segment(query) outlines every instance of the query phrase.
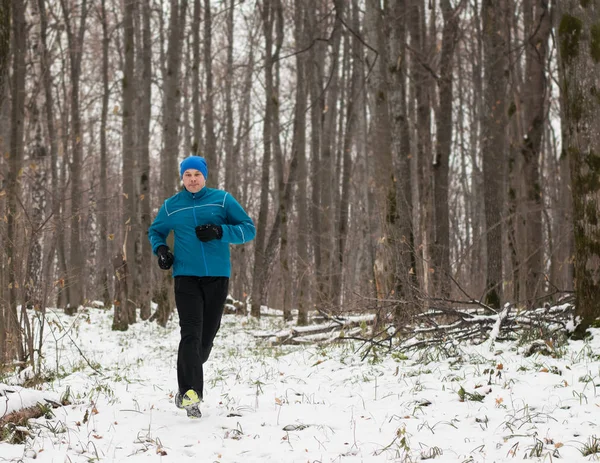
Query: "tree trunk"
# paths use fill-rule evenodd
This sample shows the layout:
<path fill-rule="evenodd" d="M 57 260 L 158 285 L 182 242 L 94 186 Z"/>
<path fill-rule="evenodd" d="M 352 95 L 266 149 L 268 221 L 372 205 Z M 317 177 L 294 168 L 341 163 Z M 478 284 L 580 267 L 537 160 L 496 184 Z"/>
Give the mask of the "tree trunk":
<path fill-rule="evenodd" d="M 413 91 L 416 105 L 416 140 L 417 186 L 418 196 L 414 201 L 421 206 L 415 211 L 418 218 L 415 222 L 416 238 L 416 248 L 420 250 L 418 266 L 418 272 L 425 296 L 430 294 L 430 249 L 432 239 L 430 229 L 432 201 L 430 180 L 431 176 L 431 155 L 432 149 L 430 108 L 431 104 L 430 87 L 430 77 L 425 67 L 426 47 L 426 31 L 423 25 L 423 7 L 420 0 L 410 0 L 408 22 L 411 47 L 413 51 L 411 58 L 411 73 L 414 89 Z"/>
<path fill-rule="evenodd" d="M 12 0 L 0 0 L 0 108 L 2 108 L 4 103 L 5 89 L 4 85 L 5 83 L 5 78 L 8 74 L 7 72 L 10 61 L 10 44 L 11 12 L 11 4 Z"/>
<path fill-rule="evenodd" d="M 202 122 L 200 104 L 201 81 L 200 80 L 200 30 L 201 0 L 194 0 L 193 18 L 192 25 L 192 79 L 192 101 L 193 125 L 192 154 L 201 155 L 201 148 L 203 147 L 202 136 Z"/>
<path fill-rule="evenodd" d="M 4 106 L 5 98 L 5 78 L 8 74 L 8 68 L 10 65 L 10 41 L 11 17 L 12 11 L 11 4 L 12 0 L 0 0 L 0 117 L 2 117 L 6 107 Z M 5 304 L 0 304 L 0 363 L 5 363 L 8 359 L 11 353 L 6 352 L 7 346 L 6 340 L 7 338 L 7 327 L 10 314 L 9 309 Z M 6 277 L 4 264 L 0 268 L 0 299 L 5 300 Z M 0 207 L 4 210 L 4 201 L 1 202 Z"/>
<path fill-rule="evenodd" d="M 214 188 L 218 186 L 219 171 L 218 167 L 216 147 L 215 122 L 213 75 L 212 54 L 213 53 L 212 46 L 213 26 L 212 19 L 211 4 L 210 0 L 204 0 L 204 7 L 205 14 L 204 21 L 204 65 L 206 76 L 205 99 L 205 146 L 201 153 L 205 157 L 210 170 L 209 180 L 207 178 L 207 186 Z"/>
<path fill-rule="evenodd" d="M 119 293 L 126 298 L 115 302 L 115 311 L 121 311 L 120 322 L 128 325 L 136 322 L 136 291 L 134 274 L 137 270 L 135 264 L 135 237 L 138 230 L 138 224 L 136 206 L 137 201 L 135 187 L 136 176 L 135 155 L 136 150 L 135 133 L 135 109 L 134 105 L 136 97 L 135 72 L 134 9 L 134 0 L 125 0 L 123 25 L 124 31 L 124 64 L 122 84 L 122 96 L 123 100 L 122 115 L 122 170 L 123 192 L 123 206 L 121 220 L 124 254 L 123 258 L 127 265 L 122 266 L 120 277 L 124 279 L 123 286 L 128 291 Z M 115 320 L 118 318 L 115 312 Z"/>
<path fill-rule="evenodd" d="M 336 209 L 337 215 L 332 273 L 332 300 L 336 306 L 343 302 L 341 299 L 343 287 L 344 266 L 349 224 L 350 182 L 352 167 L 352 149 L 356 133 L 356 113 L 359 100 L 359 94 L 362 90 L 362 83 L 361 66 L 358 62 L 358 47 L 362 46 L 357 37 L 353 36 L 344 42 L 344 56 L 349 68 L 345 71 L 349 74 L 348 94 L 342 145 L 340 170 L 341 182 L 341 191 Z M 351 6 L 347 15 L 353 27 L 358 29 L 354 20 L 355 14 L 354 8 Z M 336 9 L 342 18 L 343 7 L 336 2 Z"/>
<path fill-rule="evenodd" d="M 453 86 L 453 69 L 454 51 L 458 40 L 459 28 L 459 17 L 460 9 L 452 7 L 449 0 L 441 0 L 441 7 L 444 19 L 442 38 L 439 75 L 438 79 L 439 99 L 439 106 L 436 116 L 437 142 L 433 171 L 434 179 L 434 226 L 433 259 L 435 267 L 434 277 L 436 292 L 439 296 L 446 298 L 450 296 L 450 280 L 451 276 L 450 257 L 449 192 L 448 193 L 449 183 L 450 153 L 452 149 L 453 128 L 452 121 Z"/>
<path fill-rule="evenodd" d="M 273 28 L 274 22 L 273 18 L 275 6 L 268 0 L 263 0 L 261 7 L 262 18 L 265 41 L 265 56 L 264 60 L 265 78 L 265 115 L 263 123 L 263 139 L 264 149 L 261 172 L 261 186 L 260 205 L 255 242 L 255 253 L 251 307 L 251 316 L 260 318 L 260 307 L 265 301 L 266 294 L 268 265 L 265 242 L 269 205 L 268 201 L 272 150 L 272 124 L 274 107 L 273 94 L 273 58 L 272 54 L 273 38 Z"/>
<path fill-rule="evenodd" d="M 23 158 L 24 144 L 25 77 L 26 73 L 25 61 L 27 33 L 25 18 L 25 4 L 18 0 L 14 0 L 12 4 L 13 58 L 11 123 L 10 142 L 10 156 L 8 162 L 9 174 L 6 180 L 7 208 L 7 233 L 5 246 L 6 256 L 8 263 L 8 309 L 5 313 L 6 329 L 5 345 L 3 349 L 6 359 L 24 361 L 24 353 L 17 311 L 18 301 L 18 269 L 24 257 L 18 254 L 17 243 L 20 228 L 17 222 L 17 213 L 20 191 L 19 185 L 21 176 L 19 174 Z"/>
<path fill-rule="evenodd" d="M 378 298 L 382 299 L 391 297 L 395 292 L 393 285 L 395 271 L 392 256 L 390 239 L 395 232 L 396 199 L 393 165 L 391 124 L 389 110 L 389 98 L 388 71 L 389 59 L 385 39 L 389 29 L 388 24 L 384 19 L 384 13 L 377 0 L 368 0 L 366 4 L 365 23 L 370 43 L 374 44 L 378 54 L 370 69 L 371 75 L 369 79 L 372 101 L 370 107 L 371 114 L 368 137 L 368 162 L 370 162 L 368 183 L 372 190 L 376 210 L 372 211 L 373 225 L 372 233 L 376 242 L 375 267 L 374 271 Z"/>
<path fill-rule="evenodd" d="M 119 331 L 127 331 L 130 324 L 128 320 L 126 311 L 119 307 L 122 302 L 123 301 L 127 302 L 128 294 L 128 276 L 127 261 L 124 259 L 123 254 L 119 252 L 113 258 L 113 263 L 115 282 L 115 297 L 114 306 L 115 306 L 112 326 L 112 330 Z"/>
<path fill-rule="evenodd" d="M 225 155 L 225 190 L 229 192 L 235 197 L 237 197 L 236 159 L 234 149 L 234 117 L 232 99 L 232 90 L 234 77 L 233 54 L 234 48 L 235 0 L 229 0 L 227 16 L 227 53 L 225 85 L 225 115 L 226 121 L 224 147 Z"/>
<path fill-rule="evenodd" d="M 100 279 L 102 290 L 102 298 L 106 309 L 110 308 L 112 304 L 108 268 L 108 215 L 109 202 L 108 201 L 108 177 L 107 173 L 108 165 L 107 132 L 108 107 L 110 95 L 109 82 L 109 49 L 110 39 L 108 29 L 108 21 L 106 7 L 106 0 L 102 0 L 101 4 L 102 42 L 102 82 L 103 86 L 100 131 L 100 177 L 99 181 L 100 189 L 100 197 L 98 202 L 99 218 L 99 237 L 100 245 L 99 253 L 101 257 L 97 270 L 100 274 Z M 38 0 L 42 2 L 45 0 Z"/>
<path fill-rule="evenodd" d="M 307 63 L 306 54 L 300 52 L 296 57 L 296 80 L 297 84 L 294 123 L 294 137 L 293 150 L 295 150 L 298 161 L 298 181 L 296 185 L 296 194 L 295 201 L 297 225 L 295 290 L 298 313 L 297 323 L 301 326 L 306 325 L 308 321 L 309 287 L 308 242 L 309 224 L 307 204 L 307 184 L 308 178 L 306 152 L 307 72 L 306 67 Z M 304 50 L 308 44 L 306 32 L 306 10 L 304 6 L 304 0 L 294 0 L 294 36 L 298 50 Z"/>
<path fill-rule="evenodd" d="M 151 11 L 151 5 L 149 0 L 143 0 L 142 11 L 143 30 L 142 35 L 142 46 L 138 47 L 142 55 L 142 70 L 140 92 L 139 141 L 140 153 L 140 199 L 142 242 L 141 249 L 141 279 L 142 285 L 140 289 L 141 300 L 139 302 L 141 320 L 147 320 L 151 314 L 151 283 L 152 251 L 150 243 L 146 237 L 146 233 L 151 224 L 150 156 L 150 132 L 152 92 L 152 36 L 150 19 Z"/>
<path fill-rule="evenodd" d="M 81 244 L 81 213 L 82 197 L 81 192 L 83 149 L 83 140 L 81 127 L 80 98 L 79 92 L 81 71 L 81 64 L 86 26 L 87 8 L 87 0 L 81 0 L 80 23 L 78 29 L 74 32 L 71 17 L 72 9 L 65 4 L 65 0 L 61 0 L 61 5 L 65 22 L 69 48 L 71 88 L 71 134 L 70 138 L 72 155 L 71 168 L 71 223 L 70 246 L 70 289 L 68 305 L 65 309 L 65 313 L 72 315 L 77 312 L 79 306 L 83 304 L 85 299 L 83 279 L 85 274 L 85 261 Z"/>
<path fill-rule="evenodd" d="M 597 39 L 600 16 L 597 6 L 590 2 L 583 3 L 572 0 L 566 0 L 560 5 L 558 25 L 558 48 L 563 69 L 561 84 L 561 94 L 565 111 L 567 135 L 565 143 L 570 162 L 573 191 L 573 216 L 575 239 L 575 263 L 576 317 L 580 317 L 581 321 L 574 331 L 574 338 L 581 338 L 586 335 L 586 330 L 600 315 L 600 226 L 599 215 L 600 193 L 600 133 L 597 122 L 600 117 L 600 104 L 598 98 L 590 98 L 590 89 L 596 89 L 600 87 L 598 68 L 600 61 L 600 43 Z"/>
<path fill-rule="evenodd" d="M 58 156 L 57 137 L 54 122 L 54 100 L 52 91 L 53 87 L 50 56 L 47 41 L 47 32 L 48 24 L 45 0 L 38 0 L 37 4 L 40 17 L 40 44 L 41 48 L 40 69 L 43 80 L 45 103 L 45 120 L 50 150 L 49 169 L 51 181 L 50 189 L 52 201 L 51 207 L 53 228 L 51 230 L 48 248 L 44 259 L 43 278 L 44 284 L 41 302 L 41 312 L 44 316 L 46 307 L 53 284 L 55 274 L 53 273 L 59 225 L 62 221 L 60 215 L 59 190 L 59 181 L 57 169 Z M 44 337 L 40 332 L 39 339 L 39 352 L 41 352 Z M 38 360 L 41 360 L 42 356 L 38 356 Z M 43 326 L 39 329 L 43 330 Z"/>
<path fill-rule="evenodd" d="M 330 64 L 327 74 L 329 78 L 326 92 L 321 149 L 321 156 L 317 166 L 319 175 L 320 191 L 319 216 L 320 232 L 317 239 L 320 239 L 321 265 L 320 272 L 317 277 L 318 285 L 318 303 L 323 308 L 328 308 L 337 303 L 333 298 L 333 273 L 334 243 L 337 212 L 334 200 L 334 186 L 338 186 L 335 179 L 336 125 L 338 114 L 339 86 L 339 67 L 343 11 L 344 1 L 334 0 L 335 18 L 331 35 L 331 53 L 327 60 Z"/>
<path fill-rule="evenodd" d="M 48 184 L 48 153 L 43 145 L 41 129 L 41 123 L 39 119 L 39 109 L 34 105 L 31 124 L 36 127 L 36 131 L 30 156 L 30 165 L 32 165 L 33 188 L 30 189 L 32 209 L 29 222 L 30 231 L 27 261 L 27 272 L 25 280 L 24 297 L 25 306 L 30 309 L 40 310 L 43 283 L 42 278 L 43 260 L 42 241 L 43 221 L 46 208 L 46 189 L 36 186 Z"/>
<path fill-rule="evenodd" d="M 547 0 L 528 0 L 524 3 L 526 35 L 526 78 L 522 96 L 525 112 L 525 132 L 521 152 L 523 159 L 523 178 L 525 189 L 522 196 L 525 202 L 526 246 L 525 277 L 527 306 L 532 307 L 543 290 L 543 259 L 544 251 L 542 227 L 542 201 L 539 159 L 542 146 L 542 138 L 546 116 L 546 103 L 548 95 L 545 71 L 548 49 L 548 42 L 551 26 L 549 6 Z"/>
<path fill-rule="evenodd" d="M 505 1 L 484 0 L 482 7 L 484 51 L 484 76 L 486 85 L 484 97 L 485 107 L 482 116 L 482 148 L 486 234 L 487 252 L 486 292 L 485 301 L 491 307 L 500 308 L 503 298 L 503 277 L 502 270 L 503 248 L 502 222 L 504 198 L 503 188 L 505 183 L 503 177 L 505 157 L 506 93 L 506 46 L 504 20 L 507 12 Z"/>
<path fill-rule="evenodd" d="M 284 27 L 283 9 L 280 1 L 275 4 L 275 50 L 273 54 L 273 61 L 275 69 L 275 76 L 273 88 L 273 108 L 272 123 L 273 153 L 275 161 L 277 175 L 278 191 L 277 213 L 281 215 L 281 224 L 278 232 L 279 240 L 273 243 L 276 248 L 279 244 L 279 257 L 281 269 L 280 275 L 281 283 L 281 306 L 285 320 L 291 320 L 291 299 L 292 285 L 288 250 L 289 214 L 292 204 L 284 204 L 284 198 L 286 186 L 285 177 L 285 157 L 281 143 L 280 106 L 280 79 L 281 63 L 279 56 L 284 37 L 283 31 Z M 267 272 L 272 272 L 272 263 Z M 268 249 L 267 254 L 271 254 Z"/>
<path fill-rule="evenodd" d="M 310 210 L 311 238 L 314 262 L 313 271 L 316 278 L 313 294 L 315 302 L 321 299 L 320 292 L 323 286 L 319 281 L 323 273 L 323 267 L 321 245 L 321 236 L 322 232 L 320 219 L 321 189 L 320 171 L 323 129 L 323 115 L 325 111 L 324 91 L 323 90 L 325 50 L 321 42 L 312 43 L 308 55 L 307 75 L 309 84 L 310 112 L 310 173 L 308 177 L 311 183 Z M 310 38 L 324 36 L 324 31 L 319 27 L 323 21 L 317 16 L 320 12 L 319 6 L 322 2 L 317 2 L 314 8 L 307 8 L 307 34 Z"/>
<path fill-rule="evenodd" d="M 181 5 L 178 0 L 171 0 L 171 14 L 169 28 L 168 60 L 165 74 L 164 91 L 165 97 L 163 115 L 163 149 L 161 155 L 161 175 L 162 197 L 164 201 L 175 193 L 179 172 L 177 159 L 179 142 L 178 137 L 180 97 L 180 79 L 182 31 L 185 27 L 185 15 L 187 7 L 187 0 L 182 0 Z M 173 283 L 170 272 L 161 272 L 159 278 L 160 283 L 156 289 L 155 301 L 158 305 L 157 310 L 151 319 L 157 319 L 160 325 L 165 327 L 172 311 L 172 298 L 168 295 L 172 294 Z"/>
<path fill-rule="evenodd" d="M 167 56 L 167 66 L 164 84 L 165 101 L 163 115 L 163 150 L 161 158 L 161 173 L 162 195 L 165 199 L 175 194 L 179 177 L 178 158 L 178 150 L 179 144 L 178 131 L 180 123 L 180 101 L 181 97 L 180 82 L 180 73 L 182 48 L 181 31 L 185 25 L 182 21 L 187 7 L 187 0 L 182 0 L 180 5 L 179 0 L 171 0 L 171 13 L 169 25 L 169 36 Z M 212 168 L 211 163 L 208 168 Z"/>
<path fill-rule="evenodd" d="M 389 49 L 391 66 L 390 71 L 390 114 L 392 123 L 394 170 L 396 186 L 395 226 L 392 233 L 395 258 L 394 263 L 394 284 L 397 299 L 407 301 L 414 301 L 416 258 L 414 251 L 413 216 L 413 198 L 412 191 L 410 133 L 408 108 L 407 103 L 407 83 L 406 79 L 407 67 L 406 45 L 407 19 L 407 1 L 396 2 L 390 13 L 390 36 Z M 400 319 L 402 315 L 399 311 L 395 318 Z"/>

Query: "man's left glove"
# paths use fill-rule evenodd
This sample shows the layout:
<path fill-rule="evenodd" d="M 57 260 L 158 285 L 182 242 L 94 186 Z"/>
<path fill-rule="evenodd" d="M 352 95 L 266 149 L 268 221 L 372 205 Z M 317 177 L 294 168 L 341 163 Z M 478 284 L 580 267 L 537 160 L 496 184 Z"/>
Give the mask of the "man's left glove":
<path fill-rule="evenodd" d="M 207 242 L 213 240 L 222 238 L 223 232 L 221 225 L 206 224 L 204 225 L 200 225 L 195 228 L 196 235 L 199 240 L 203 242 Z"/>

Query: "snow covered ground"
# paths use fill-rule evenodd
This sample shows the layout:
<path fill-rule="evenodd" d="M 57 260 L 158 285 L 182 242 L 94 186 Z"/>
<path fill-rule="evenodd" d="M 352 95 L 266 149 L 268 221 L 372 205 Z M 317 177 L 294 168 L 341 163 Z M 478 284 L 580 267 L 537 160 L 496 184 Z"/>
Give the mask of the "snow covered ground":
<path fill-rule="evenodd" d="M 438 349 L 368 358 L 362 362 L 356 345 L 270 347 L 251 333 L 285 329 L 282 320 L 266 317 L 259 321 L 244 317 L 226 316 L 205 370 L 206 387 L 201 420 L 190 419 L 172 404 L 176 386 L 177 319 L 171 320 L 166 330 L 149 322 L 136 323 L 126 332 L 111 332 L 111 312 L 90 308 L 74 318 L 50 313 L 52 333 L 46 326 L 45 370 L 59 374 L 43 387 L 59 398 L 69 391 L 72 405 L 54 409 L 54 418 L 37 418 L 25 445 L 0 444 L 0 461 L 77 462 L 327 462 L 411 462 L 429 459 L 438 462 L 566 461 L 592 461 L 600 459 L 600 409 L 600 330 L 590 342 L 572 342 L 560 350 L 557 358 L 540 355 L 524 357 L 515 344 L 461 345 L 449 352 Z M 22 389 L 0 398 L 0 417 L 14 400 L 34 401 L 33 392 Z"/>

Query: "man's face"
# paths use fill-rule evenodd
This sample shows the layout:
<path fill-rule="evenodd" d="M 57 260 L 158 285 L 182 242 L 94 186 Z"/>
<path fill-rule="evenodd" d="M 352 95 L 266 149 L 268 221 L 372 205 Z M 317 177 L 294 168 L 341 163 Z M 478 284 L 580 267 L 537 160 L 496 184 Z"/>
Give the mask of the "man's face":
<path fill-rule="evenodd" d="M 183 182 L 186 189 L 191 193 L 196 193 L 200 191 L 205 185 L 205 179 L 203 175 L 199 170 L 193 169 L 187 169 L 183 175 Z"/>

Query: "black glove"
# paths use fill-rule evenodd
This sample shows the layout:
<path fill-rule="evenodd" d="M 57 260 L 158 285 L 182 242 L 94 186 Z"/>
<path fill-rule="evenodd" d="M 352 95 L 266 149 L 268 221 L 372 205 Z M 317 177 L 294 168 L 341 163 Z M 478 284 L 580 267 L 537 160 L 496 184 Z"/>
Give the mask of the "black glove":
<path fill-rule="evenodd" d="M 221 225 L 207 224 L 205 225 L 200 225 L 195 228 L 196 235 L 199 240 L 203 242 L 207 242 L 216 239 L 221 239 L 223 234 Z"/>
<path fill-rule="evenodd" d="M 166 245 L 162 245 L 158 247 L 156 252 L 158 256 L 158 265 L 162 270 L 166 270 L 170 269 L 174 262 L 174 256 Z"/>

